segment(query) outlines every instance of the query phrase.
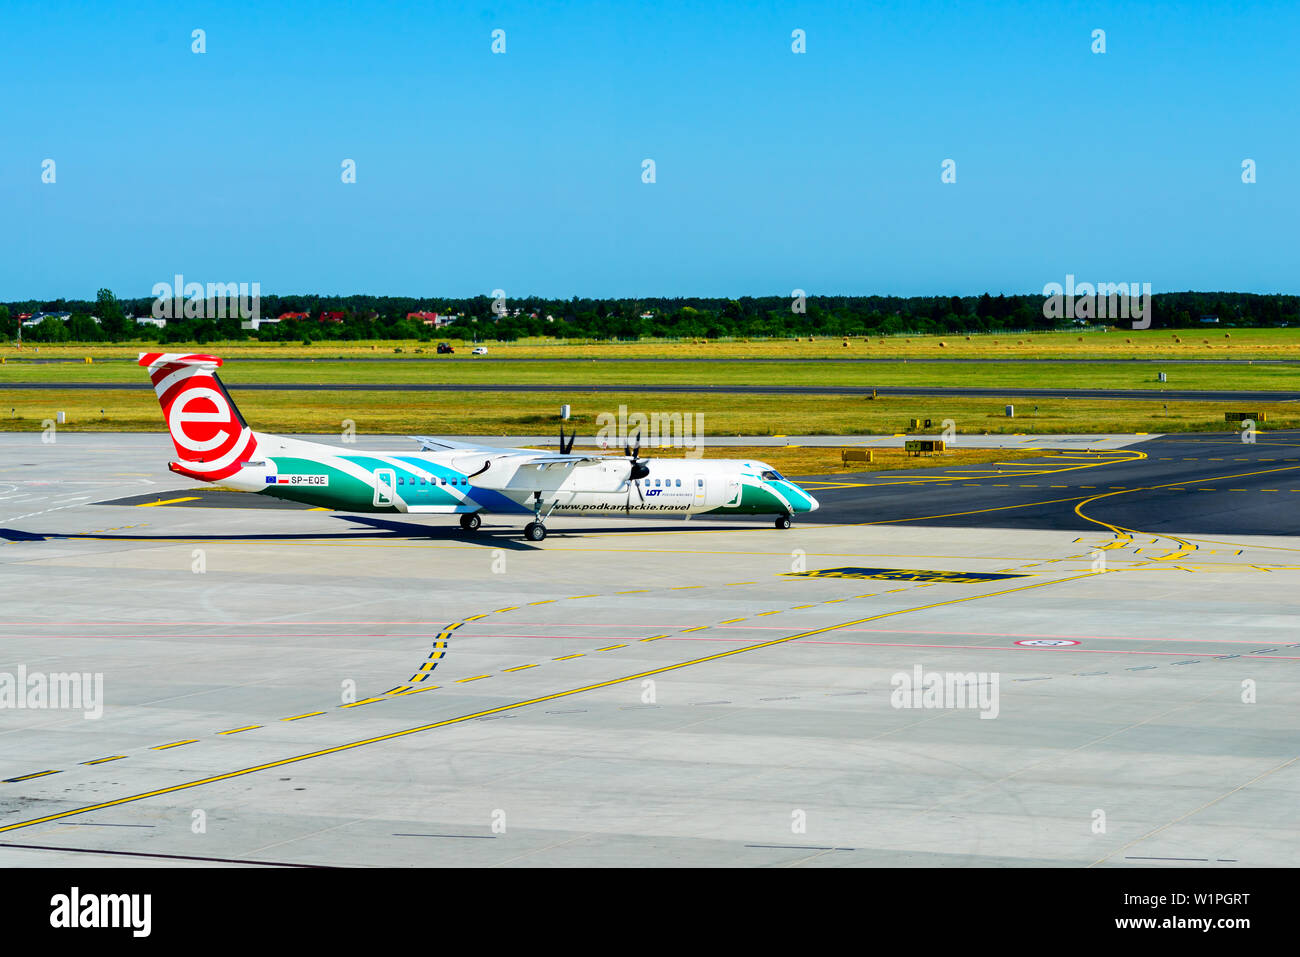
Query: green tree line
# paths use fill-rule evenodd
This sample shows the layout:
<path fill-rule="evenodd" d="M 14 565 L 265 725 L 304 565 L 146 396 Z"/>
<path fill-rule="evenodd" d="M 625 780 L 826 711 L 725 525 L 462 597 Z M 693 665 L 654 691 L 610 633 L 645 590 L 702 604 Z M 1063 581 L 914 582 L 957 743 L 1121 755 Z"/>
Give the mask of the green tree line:
<path fill-rule="evenodd" d="M 262 319 L 303 312 L 309 318 L 264 325 L 255 332 L 243 329 L 238 317 L 169 319 L 165 328 L 137 324 L 132 318 L 152 315 L 153 298 L 117 299 L 110 290 L 101 289 L 95 300 L 14 301 L 0 304 L 0 336 L 15 339 L 22 314 L 69 313 L 67 320 L 52 319 L 22 330 L 22 339 L 33 342 L 82 341 L 201 342 L 255 337 L 263 341 L 469 338 L 502 342 L 532 336 L 597 339 L 841 336 L 994 332 L 1004 330 L 1047 330 L 1071 326 L 1070 320 L 1045 318 L 1042 295 L 893 297 L 889 296 L 809 296 L 803 304 L 783 296 L 716 298 L 554 299 L 531 297 L 505 300 L 503 315 L 490 297 L 430 298 L 365 296 L 269 295 L 259 299 Z M 1183 328 L 1200 326 L 1203 317 L 1215 316 L 1224 327 L 1300 326 L 1300 296 L 1191 291 L 1153 295 L 1151 306 L 1152 327 Z M 437 330 L 406 317 L 418 311 L 460 316 L 452 325 Z M 342 321 L 319 321 L 324 312 L 340 314 Z M 208 303 L 204 315 L 217 315 L 216 303 Z"/>

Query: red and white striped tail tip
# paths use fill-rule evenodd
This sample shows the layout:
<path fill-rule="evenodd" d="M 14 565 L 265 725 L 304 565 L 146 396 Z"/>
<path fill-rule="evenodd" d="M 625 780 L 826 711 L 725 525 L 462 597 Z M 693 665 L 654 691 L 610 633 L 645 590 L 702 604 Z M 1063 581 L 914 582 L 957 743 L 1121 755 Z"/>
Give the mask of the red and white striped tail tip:
<path fill-rule="evenodd" d="M 138 365 L 150 369 L 165 365 L 210 365 L 214 367 L 219 367 L 224 363 L 220 357 L 204 354 L 164 353 L 139 353 Z"/>

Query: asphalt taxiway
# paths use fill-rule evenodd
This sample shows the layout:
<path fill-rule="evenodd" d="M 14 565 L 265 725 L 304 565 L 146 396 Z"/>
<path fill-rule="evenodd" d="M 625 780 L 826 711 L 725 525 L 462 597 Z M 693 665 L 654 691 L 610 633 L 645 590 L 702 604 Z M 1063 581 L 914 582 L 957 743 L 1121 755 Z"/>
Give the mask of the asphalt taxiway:
<path fill-rule="evenodd" d="M 1300 791 L 1300 520 L 1300 435 L 1169 436 L 1102 450 L 1060 449 L 1002 464 L 808 478 L 823 508 L 787 532 L 757 521 L 560 520 L 539 546 L 492 519 L 472 538 L 442 519 L 236 507 L 167 473 L 167 437 L 61 433 L 49 446 L 36 434 L 0 434 L 0 673 L 102 673 L 104 715 L 89 720 L 76 708 L 0 709 L 0 865 L 96 865 L 949 865 L 1178 866 L 1292 865 L 1300 861 L 1300 835 L 1292 812 Z M 969 674 L 998 691 L 996 708 L 901 706 L 894 686 L 914 670 Z"/>

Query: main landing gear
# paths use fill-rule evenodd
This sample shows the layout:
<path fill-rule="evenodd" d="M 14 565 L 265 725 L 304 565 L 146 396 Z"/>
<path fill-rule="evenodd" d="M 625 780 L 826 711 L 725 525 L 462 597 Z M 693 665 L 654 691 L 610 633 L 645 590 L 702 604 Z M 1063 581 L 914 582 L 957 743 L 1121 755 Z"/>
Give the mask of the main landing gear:
<path fill-rule="evenodd" d="M 789 529 L 792 525 L 790 514 L 783 514 L 776 518 L 774 524 L 777 529 Z"/>
<path fill-rule="evenodd" d="M 478 530 L 482 523 L 482 519 L 478 513 L 465 513 L 460 516 L 460 524 L 463 530 L 472 532 Z"/>
<path fill-rule="evenodd" d="M 541 513 L 542 507 L 541 492 L 534 492 L 534 520 L 524 527 L 524 537 L 531 542 L 542 542 L 546 536 L 545 520 L 555 507 L 556 501 L 552 502 L 545 515 Z"/>

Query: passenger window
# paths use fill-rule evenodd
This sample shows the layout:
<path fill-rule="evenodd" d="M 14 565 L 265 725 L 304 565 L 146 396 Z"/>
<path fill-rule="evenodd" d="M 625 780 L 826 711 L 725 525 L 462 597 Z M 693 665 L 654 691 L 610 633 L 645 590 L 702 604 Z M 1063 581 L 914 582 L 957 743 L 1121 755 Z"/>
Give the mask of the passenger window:
<path fill-rule="evenodd" d="M 404 477 L 398 477 L 397 483 L 400 485 L 404 484 Z"/>
<path fill-rule="evenodd" d="M 681 483 L 682 484 L 680 479 L 676 479 L 676 485 L 677 487 L 681 487 Z"/>

